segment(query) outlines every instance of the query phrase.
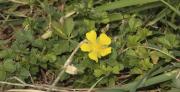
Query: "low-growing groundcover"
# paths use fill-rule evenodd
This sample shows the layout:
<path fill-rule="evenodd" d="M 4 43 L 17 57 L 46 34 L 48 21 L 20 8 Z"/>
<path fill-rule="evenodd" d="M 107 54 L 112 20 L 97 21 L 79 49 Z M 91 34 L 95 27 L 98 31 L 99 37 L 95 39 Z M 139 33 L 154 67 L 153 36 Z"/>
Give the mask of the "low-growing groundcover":
<path fill-rule="evenodd" d="M 61 87 L 65 91 L 72 91 L 72 87 L 78 91 L 89 91 L 93 90 L 99 92 L 99 91 L 106 92 L 129 92 L 127 91 L 135 92 L 138 90 L 150 92 L 179 92 L 180 90 L 180 41 L 180 0 L 1 0 L 0 3 L 0 81 L 2 88 L 6 89 L 19 88 L 20 85 L 14 85 L 14 83 L 18 83 L 27 86 L 26 88 L 39 88 L 30 85 L 52 85 L 39 89 L 46 90 L 49 88 L 53 90 L 53 86 Z M 21 86 L 20 89 L 25 88 Z"/>

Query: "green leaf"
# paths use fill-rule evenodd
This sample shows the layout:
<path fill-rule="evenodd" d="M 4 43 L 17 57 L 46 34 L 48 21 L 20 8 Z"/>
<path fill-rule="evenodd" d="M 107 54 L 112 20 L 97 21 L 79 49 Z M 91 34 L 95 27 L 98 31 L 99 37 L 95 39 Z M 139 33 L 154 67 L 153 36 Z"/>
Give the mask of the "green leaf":
<path fill-rule="evenodd" d="M 110 56 L 109 57 L 109 61 L 116 61 L 118 55 L 116 54 L 118 54 L 116 49 L 112 47 L 112 52 Z"/>
<path fill-rule="evenodd" d="M 69 41 L 66 40 L 62 40 L 58 42 L 56 43 L 58 44 L 54 44 L 52 50 L 52 52 L 56 55 L 61 55 L 63 53 L 71 51 L 70 50 L 70 46 Z"/>
<path fill-rule="evenodd" d="M 106 72 L 109 73 L 114 69 L 110 66 L 108 66 L 103 70 L 105 71 L 104 74 L 106 74 Z"/>
<path fill-rule="evenodd" d="M 159 43 L 163 44 L 166 48 L 169 48 L 178 47 L 179 42 L 180 43 L 178 39 L 177 41 L 177 36 L 173 34 L 169 33 L 164 36 L 158 38 Z"/>
<path fill-rule="evenodd" d="M 39 65 L 41 66 L 41 67 L 45 69 L 47 69 L 48 65 L 48 63 L 44 63 Z"/>
<path fill-rule="evenodd" d="M 158 56 L 165 59 L 166 63 L 167 62 L 171 61 L 173 56 L 172 57 L 170 50 L 169 52 L 167 48 L 163 48 L 160 50 L 164 53 L 158 52 Z M 168 55 L 168 56 L 167 57 L 167 55 Z"/>
<path fill-rule="evenodd" d="M 0 52 L 0 58 L 11 58 L 17 55 L 12 51 L 14 50 L 10 49 L 5 49 L 1 51 Z"/>
<path fill-rule="evenodd" d="M 133 50 L 131 49 L 130 49 L 126 51 L 126 54 L 131 57 L 138 57 L 137 53 Z"/>
<path fill-rule="evenodd" d="M 65 33 L 63 28 L 60 23 L 54 21 L 53 23 L 52 21 L 52 27 L 54 32 L 59 36 L 64 39 L 68 39 L 67 35 Z"/>
<path fill-rule="evenodd" d="M 71 51 L 75 49 L 79 43 L 80 42 L 78 42 L 75 40 L 70 40 L 69 43 L 69 51 Z"/>
<path fill-rule="evenodd" d="M 61 69 L 63 66 L 68 57 L 65 55 L 60 56 L 62 57 L 57 57 L 57 63 L 56 61 L 54 67 L 58 68 L 56 69 Z M 83 63 L 83 62 L 82 61 L 82 63 Z M 79 69 L 79 68 L 78 67 L 78 69 Z"/>
<path fill-rule="evenodd" d="M 131 67 L 138 66 L 138 62 L 141 61 L 137 58 L 130 57 L 130 58 L 127 63 L 129 63 L 127 64 Z"/>
<path fill-rule="evenodd" d="M 15 33 L 16 39 L 18 42 L 22 43 L 27 42 L 25 41 L 32 42 L 34 40 L 33 33 L 32 31 L 27 30 L 25 31 L 18 31 Z"/>
<path fill-rule="evenodd" d="M 135 13 L 148 10 L 149 9 L 155 9 L 155 8 L 163 6 L 163 4 L 158 2 L 154 2 L 156 3 L 150 3 L 146 4 L 133 7 L 126 9 L 128 12 L 129 13 Z"/>
<path fill-rule="evenodd" d="M 166 47 L 169 48 L 171 48 L 171 46 L 170 42 L 166 39 L 164 38 L 166 37 L 162 37 L 157 40 Z"/>
<path fill-rule="evenodd" d="M 27 78 L 29 75 L 29 71 L 25 68 L 22 67 L 19 73 L 20 75 L 21 76 Z"/>
<path fill-rule="evenodd" d="M 147 49 L 143 48 L 137 48 L 136 51 L 135 51 L 139 58 L 148 58 L 149 57 L 149 53 L 148 53 Z"/>
<path fill-rule="evenodd" d="M 138 41 L 140 40 L 140 36 L 136 35 L 131 36 L 130 34 L 128 37 L 128 39 L 127 43 L 128 47 L 136 46 L 140 43 Z"/>
<path fill-rule="evenodd" d="M 55 62 L 57 58 L 55 54 L 53 53 L 47 53 L 49 54 L 45 55 L 46 60 L 52 63 Z"/>
<path fill-rule="evenodd" d="M 30 73 L 33 75 L 36 75 L 40 70 L 38 67 L 34 66 L 33 65 L 30 69 Z"/>
<path fill-rule="evenodd" d="M 152 68 L 153 66 L 154 65 L 150 62 L 149 58 L 147 58 L 145 59 L 140 61 L 139 64 L 140 64 L 139 67 L 143 70 L 147 70 Z"/>
<path fill-rule="evenodd" d="M 37 49 L 32 49 L 31 52 L 32 53 L 28 56 L 30 56 L 29 59 L 30 64 L 32 64 L 36 65 L 37 63 L 39 54 Z"/>
<path fill-rule="evenodd" d="M 175 34 L 167 33 L 167 35 L 165 35 L 165 39 L 167 39 L 171 45 L 172 49 L 174 47 L 178 47 L 178 45 L 180 42 L 177 38 L 177 36 Z"/>
<path fill-rule="evenodd" d="M 121 1 L 116 1 L 109 3 L 104 4 L 100 6 L 95 7 L 95 10 L 100 11 L 112 10 L 113 9 L 126 7 L 136 5 L 140 5 L 150 3 L 160 1 L 158 0 L 119 0 Z"/>
<path fill-rule="evenodd" d="M 67 36 L 70 37 L 70 35 L 72 32 L 74 27 L 74 23 L 73 18 L 66 18 L 64 24 L 64 34 L 65 32 Z"/>
<path fill-rule="evenodd" d="M 143 72 L 140 68 L 134 67 L 135 68 L 131 69 L 131 73 L 134 74 L 143 74 Z"/>
<path fill-rule="evenodd" d="M 99 77 L 105 73 L 100 69 L 96 69 L 95 71 L 94 69 L 94 73 L 95 77 Z"/>
<path fill-rule="evenodd" d="M 152 31 L 149 30 L 145 28 L 143 29 L 138 30 L 137 35 L 140 36 L 141 42 L 143 40 L 148 36 L 152 35 Z"/>
<path fill-rule="evenodd" d="M 88 32 L 89 31 L 95 29 L 95 21 L 90 20 L 86 19 L 84 19 L 84 23 L 86 24 Z"/>
<path fill-rule="evenodd" d="M 16 71 L 16 66 L 14 61 L 10 59 L 6 59 L 8 60 L 4 60 L 3 66 L 4 66 L 5 71 L 12 73 Z"/>
<path fill-rule="evenodd" d="M 37 39 L 33 41 L 32 46 L 40 48 L 42 48 L 46 45 L 45 44 L 43 39 Z"/>
<path fill-rule="evenodd" d="M 134 16 L 130 18 L 128 23 L 129 23 L 130 30 L 131 32 L 135 32 L 136 31 L 138 27 L 142 26 L 142 21 L 141 20 L 136 18 Z"/>
<path fill-rule="evenodd" d="M 119 74 L 120 70 L 120 67 L 116 65 L 116 67 L 115 65 L 112 69 L 112 72 L 115 74 Z"/>

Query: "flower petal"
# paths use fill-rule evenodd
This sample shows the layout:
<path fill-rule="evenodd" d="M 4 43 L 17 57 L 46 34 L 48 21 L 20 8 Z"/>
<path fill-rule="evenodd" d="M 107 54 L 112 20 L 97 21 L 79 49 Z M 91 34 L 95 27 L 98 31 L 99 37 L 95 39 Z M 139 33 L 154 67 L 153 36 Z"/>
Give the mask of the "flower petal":
<path fill-rule="evenodd" d="M 97 35 L 95 31 L 93 30 L 87 33 L 86 34 L 86 38 L 91 42 L 96 42 Z"/>
<path fill-rule="evenodd" d="M 111 44 L 111 40 L 105 33 L 101 33 L 99 37 L 99 43 L 103 45 L 110 45 Z"/>
<path fill-rule="evenodd" d="M 82 51 L 87 52 L 89 52 L 91 49 L 90 45 L 87 43 L 83 43 L 80 47 Z"/>
<path fill-rule="evenodd" d="M 95 60 L 97 63 L 98 61 L 98 57 L 96 52 L 90 52 L 88 55 L 90 59 Z"/>
<path fill-rule="evenodd" d="M 105 56 L 111 53 L 111 47 L 110 47 L 103 49 L 101 52 L 101 56 Z"/>

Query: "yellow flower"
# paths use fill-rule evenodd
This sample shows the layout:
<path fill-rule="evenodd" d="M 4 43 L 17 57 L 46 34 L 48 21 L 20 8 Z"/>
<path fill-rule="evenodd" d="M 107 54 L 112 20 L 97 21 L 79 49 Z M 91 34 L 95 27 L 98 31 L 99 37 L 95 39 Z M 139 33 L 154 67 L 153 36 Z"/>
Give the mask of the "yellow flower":
<path fill-rule="evenodd" d="M 86 34 L 87 42 L 83 43 L 80 48 L 81 48 L 81 50 L 85 52 L 89 52 L 88 57 L 89 55 L 89 58 L 96 61 L 97 62 L 98 62 L 98 58 L 100 58 L 107 55 L 111 53 L 111 47 L 109 47 L 107 46 L 111 44 L 111 40 L 105 33 L 101 33 L 99 37 L 97 39 L 97 35 L 95 31 L 93 30 L 87 33 Z"/>

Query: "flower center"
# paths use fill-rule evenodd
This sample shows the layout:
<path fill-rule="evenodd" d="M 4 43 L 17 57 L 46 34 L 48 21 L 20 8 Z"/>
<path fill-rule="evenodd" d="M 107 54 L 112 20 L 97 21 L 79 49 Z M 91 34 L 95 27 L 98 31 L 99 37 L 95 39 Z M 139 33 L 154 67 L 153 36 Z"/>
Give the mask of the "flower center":
<path fill-rule="evenodd" d="M 103 46 L 97 42 L 93 42 L 95 43 L 91 43 L 91 50 L 94 52 L 96 52 L 98 57 L 100 56 L 100 52 L 102 51 Z"/>

